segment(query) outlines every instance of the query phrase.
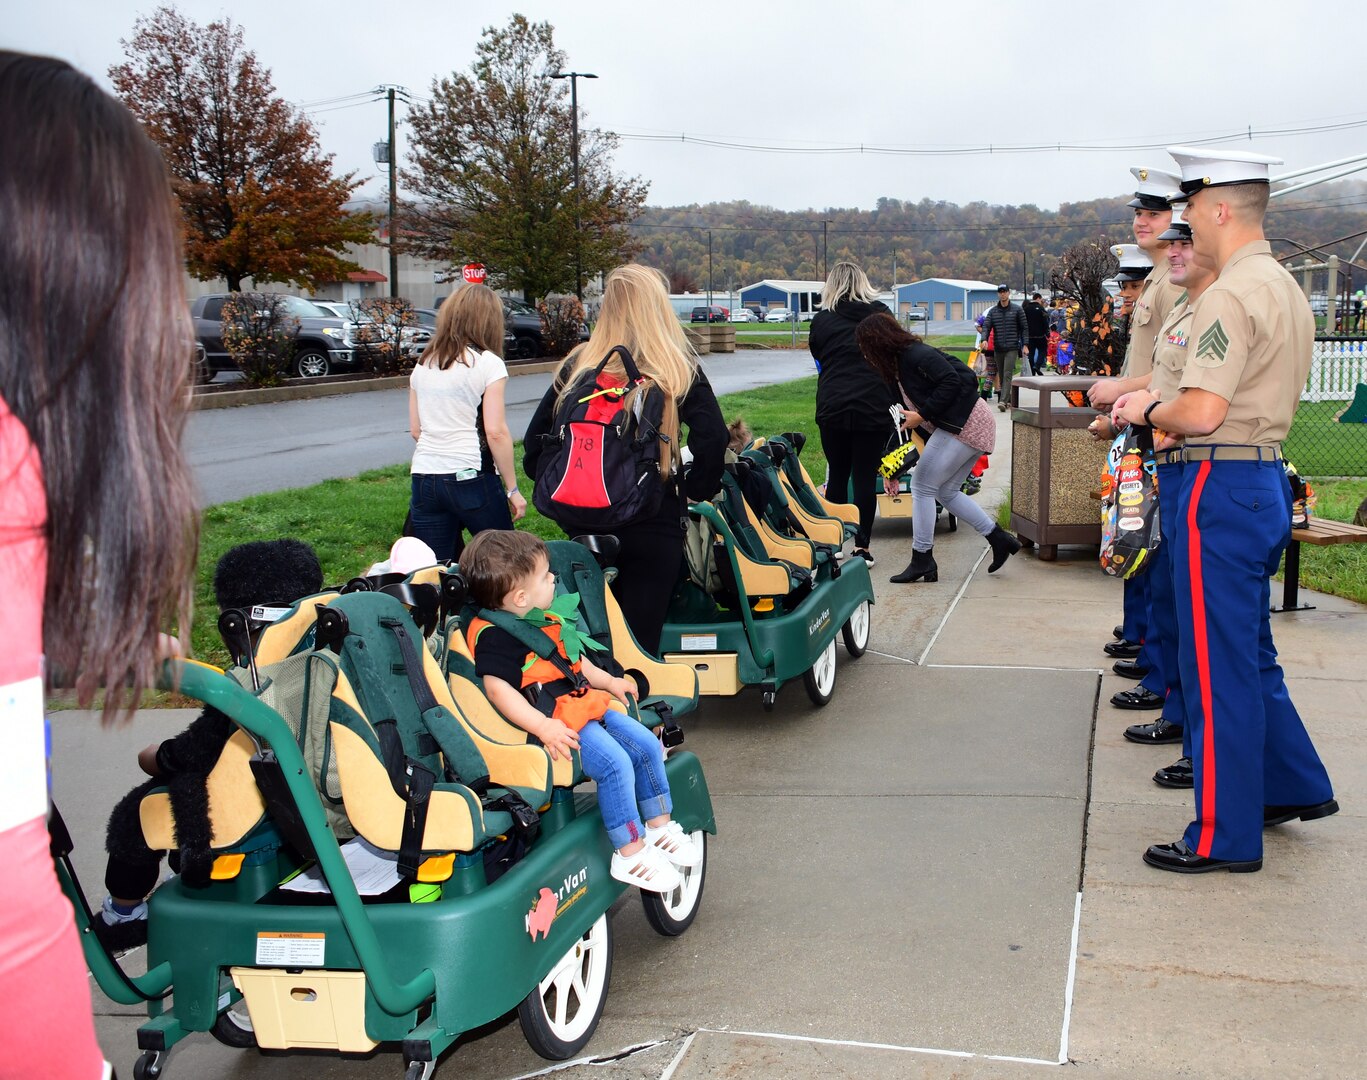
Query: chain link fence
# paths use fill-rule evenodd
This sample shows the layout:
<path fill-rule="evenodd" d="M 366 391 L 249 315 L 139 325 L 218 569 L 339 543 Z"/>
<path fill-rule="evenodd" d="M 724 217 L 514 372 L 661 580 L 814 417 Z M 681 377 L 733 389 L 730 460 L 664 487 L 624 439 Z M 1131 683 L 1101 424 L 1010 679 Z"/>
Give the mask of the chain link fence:
<path fill-rule="evenodd" d="M 1284 454 L 1303 476 L 1322 478 L 1337 477 L 1367 478 L 1367 335 L 1316 338 L 1309 376 L 1293 425 L 1284 445 Z"/>

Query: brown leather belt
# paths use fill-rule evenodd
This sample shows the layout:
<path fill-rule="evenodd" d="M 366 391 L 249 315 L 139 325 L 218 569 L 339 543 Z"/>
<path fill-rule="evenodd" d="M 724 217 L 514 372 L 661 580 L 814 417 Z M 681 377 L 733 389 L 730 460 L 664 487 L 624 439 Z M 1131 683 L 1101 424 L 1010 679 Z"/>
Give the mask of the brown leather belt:
<path fill-rule="evenodd" d="M 1156 455 L 1159 462 L 1165 464 L 1207 461 L 1280 461 L 1282 457 L 1280 448 L 1276 446 L 1256 446 L 1221 444 L 1185 446 L 1160 452 Z"/>

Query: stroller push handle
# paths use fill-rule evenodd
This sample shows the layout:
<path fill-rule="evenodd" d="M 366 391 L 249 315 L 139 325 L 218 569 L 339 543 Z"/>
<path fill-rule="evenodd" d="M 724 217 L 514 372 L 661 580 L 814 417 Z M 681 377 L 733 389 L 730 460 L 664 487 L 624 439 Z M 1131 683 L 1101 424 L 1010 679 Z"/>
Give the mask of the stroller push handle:
<path fill-rule="evenodd" d="M 435 981 L 431 968 L 425 968 L 405 982 L 395 982 L 334 835 L 329 829 L 318 793 L 309 781 L 304 759 L 286 723 L 276 712 L 217 669 L 194 661 L 167 661 L 160 684 L 213 706 L 274 751 L 292 798 L 312 842 L 341 919 L 364 970 L 370 991 L 381 1008 L 395 1016 L 413 1010 L 434 993 Z"/>

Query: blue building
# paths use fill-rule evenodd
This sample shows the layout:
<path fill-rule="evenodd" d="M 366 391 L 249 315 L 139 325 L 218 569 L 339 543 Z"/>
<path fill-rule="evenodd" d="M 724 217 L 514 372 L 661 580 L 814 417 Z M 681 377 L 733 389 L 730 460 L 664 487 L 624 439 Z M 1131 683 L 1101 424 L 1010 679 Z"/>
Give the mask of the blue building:
<path fill-rule="evenodd" d="M 797 312 L 800 320 L 805 321 L 810 320 L 821 305 L 820 300 L 825 281 L 810 281 L 779 279 L 766 279 L 740 289 L 741 305 L 755 308 L 762 313 L 776 308 Z"/>
<path fill-rule="evenodd" d="M 988 282 L 962 279 L 931 278 L 896 286 L 897 314 L 904 316 L 916 310 L 925 311 L 930 320 L 936 321 L 973 319 L 997 301 L 996 284 Z"/>

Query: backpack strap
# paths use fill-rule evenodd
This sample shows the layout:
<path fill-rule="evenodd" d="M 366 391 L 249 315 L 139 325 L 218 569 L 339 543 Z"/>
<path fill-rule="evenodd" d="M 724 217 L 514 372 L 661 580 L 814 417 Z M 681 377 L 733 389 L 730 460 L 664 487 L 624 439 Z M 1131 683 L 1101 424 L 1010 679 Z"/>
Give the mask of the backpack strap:
<path fill-rule="evenodd" d="M 612 348 L 607 355 L 600 363 L 595 372 L 595 377 L 600 376 L 614 355 L 620 354 L 627 379 L 629 385 L 633 386 L 644 380 L 630 351 L 624 345 L 617 345 Z"/>

